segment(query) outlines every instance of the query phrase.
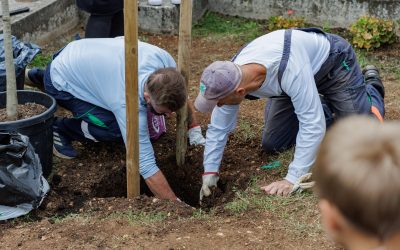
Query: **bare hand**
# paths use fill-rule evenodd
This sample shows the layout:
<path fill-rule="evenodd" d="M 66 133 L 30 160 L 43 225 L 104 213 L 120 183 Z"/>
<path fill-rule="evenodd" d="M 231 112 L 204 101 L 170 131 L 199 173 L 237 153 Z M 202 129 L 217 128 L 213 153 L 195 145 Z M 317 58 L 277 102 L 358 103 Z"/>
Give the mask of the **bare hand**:
<path fill-rule="evenodd" d="M 286 180 L 280 180 L 282 181 L 277 181 L 270 184 L 266 186 L 261 187 L 261 189 L 265 191 L 267 194 L 274 195 L 287 196 L 291 192 L 293 188 L 293 184 Z"/>

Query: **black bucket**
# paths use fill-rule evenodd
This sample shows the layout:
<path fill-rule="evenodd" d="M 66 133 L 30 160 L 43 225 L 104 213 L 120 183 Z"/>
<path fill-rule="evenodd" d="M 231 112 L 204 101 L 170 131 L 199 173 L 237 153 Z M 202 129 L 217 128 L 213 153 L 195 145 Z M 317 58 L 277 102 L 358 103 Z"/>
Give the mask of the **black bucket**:
<path fill-rule="evenodd" d="M 29 137 L 31 143 L 39 157 L 41 162 L 44 176 L 48 177 L 52 170 L 53 144 L 53 135 L 52 126 L 54 113 L 56 110 L 56 102 L 54 98 L 42 92 L 25 90 L 17 90 L 18 102 L 20 104 L 29 103 L 27 102 L 36 103 L 44 106 L 48 109 L 43 113 L 30 118 L 16 121 L 0 122 L 0 132 L 8 132 L 15 131 L 20 133 Z M 0 108 L 6 108 L 6 92 L 0 92 Z"/>

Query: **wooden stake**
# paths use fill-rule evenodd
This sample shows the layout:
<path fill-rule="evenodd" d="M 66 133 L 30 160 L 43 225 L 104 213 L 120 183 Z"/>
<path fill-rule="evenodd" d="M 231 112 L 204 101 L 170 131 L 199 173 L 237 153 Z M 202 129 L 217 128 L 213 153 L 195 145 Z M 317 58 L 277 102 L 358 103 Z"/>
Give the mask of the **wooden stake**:
<path fill-rule="evenodd" d="M 178 58 L 178 69 L 186 79 L 186 85 L 188 90 L 188 85 L 190 77 L 190 61 L 191 39 L 192 17 L 192 0 L 182 0 L 180 7 L 179 39 Z M 187 120 L 188 114 L 187 105 L 186 105 L 178 111 L 177 116 L 177 130 L 176 153 L 176 160 L 178 166 L 182 166 L 185 162 L 185 158 L 187 147 L 187 136 L 188 118 Z"/>
<path fill-rule="evenodd" d="M 132 198 L 138 196 L 140 193 L 139 159 L 139 133 L 138 124 L 139 126 L 138 109 L 138 6 L 136 0 L 124 0 L 124 23 L 125 45 L 125 80 L 126 102 L 126 155 L 127 177 L 127 194 L 128 198 Z"/>

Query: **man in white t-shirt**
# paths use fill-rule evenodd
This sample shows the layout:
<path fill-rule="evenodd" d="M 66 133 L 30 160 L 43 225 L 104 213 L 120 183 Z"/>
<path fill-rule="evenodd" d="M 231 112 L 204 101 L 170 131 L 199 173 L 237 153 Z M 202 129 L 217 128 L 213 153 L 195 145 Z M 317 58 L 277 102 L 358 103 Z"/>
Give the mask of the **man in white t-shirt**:
<path fill-rule="evenodd" d="M 72 42 L 53 56 L 53 61 L 47 66 L 46 70 L 32 70 L 28 75 L 30 80 L 36 80 L 39 85 L 43 77 L 45 91 L 57 100 L 57 104 L 71 111 L 74 117 L 57 117 L 53 123 L 54 141 L 53 151 L 55 155 L 68 159 L 74 158 L 78 155 L 70 142 L 75 141 L 125 141 L 126 131 L 125 64 L 124 41 L 123 37 L 112 38 L 84 39 Z M 162 49 L 147 43 L 138 41 L 138 67 L 139 137 L 139 171 L 150 189 L 156 197 L 164 199 L 177 200 L 176 194 L 172 190 L 163 174 L 157 166 L 152 145 L 150 140 L 147 115 L 149 111 L 157 115 L 168 114 L 177 110 L 186 104 L 187 92 L 184 77 L 177 71 L 175 61 L 169 53 Z M 201 130 L 198 126 L 191 128 L 188 132 L 191 143 L 201 144 Z"/>
<path fill-rule="evenodd" d="M 372 114 L 382 121 L 384 114 L 384 90 L 377 68 L 368 65 L 363 76 L 354 51 L 349 43 L 339 36 L 325 33 L 315 28 L 298 30 L 278 30 L 257 38 L 246 46 L 230 61 L 217 61 L 208 66 L 203 72 L 200 83 L 200 92 L 195 102 L 196 109 L 202 112 L 212 112 L 211 121 L 207 131 L 203 165 L 204 165 L 203 183 L 199 198 L 210 195 L 210 187 L 216 186 L 219 179 L 219 171 L 223 153 L 229 134 L 235 127 L 240 103 L 246 98 L 251 99 L 268 98 L 265 113 L 265 125 L 262 142 L 263 149 L 269 153 L 280 152 L 292 146 L 296 145 L 293 161 L 289 165 L 288 173 L 284 179 L 272 183 L 262 188 L 267 193 L 273 195 L 287 195 L 299 187 L 298 183 L 314 163 L 317 149 L 324 136 L 327 125 L 334 119 L 354 114 Z"/>

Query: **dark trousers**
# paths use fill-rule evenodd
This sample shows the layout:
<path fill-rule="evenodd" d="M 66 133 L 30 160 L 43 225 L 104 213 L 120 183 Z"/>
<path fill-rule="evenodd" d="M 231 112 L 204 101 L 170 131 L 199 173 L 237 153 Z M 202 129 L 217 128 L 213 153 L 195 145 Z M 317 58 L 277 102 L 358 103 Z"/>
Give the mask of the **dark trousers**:
<path fill-rule="evenodd" d="M 57 104 L 72 112 L 74 118 L 58 118 L 55 122 L 58 128 L 64 133 L 74 140 L 83 141 L 91 140 L 92 141 L 122 141 L 122 136 L 116 119 L 113 113 L 107 110 L 77 98 L 67 92 L 57 90 L 52 83 L 50 75 L 50 63 L 46 69 L 44 78 L 45 86 L 45 92 L 56 98 Z"/>
<path fill-rule="evenodd" d="M 376 107 L 381 115 L 384 116 L 384 103 L 383 98 L 375 88 L 371 85 L 369 81 L 380 81 L 380 79 L 368 79 L 367 83 L 363 76 L 354 51 L 352 47 L 347 41 L 340 37 L 335 35 L 329 34 L 329 39 L 331 46 L 330 52 L 326 61 L 322 66 L 318 73 L 314 76 L 323 107 L 327 125 L 328 126 L 336 119 L 354 114 L 371 114 L 371 106 Z M 262 142 L 263 149 L 268 152 L 280 152 L 294 145 L 299 128 L 299 122 L 295 113 L 293 105 L 288 95 L 267 100 L 267 104 L 265 110 L 265 123 Z"/>
<path fill-rule="evenodd" d="M 109 37 L 111 38 L 124 35 L 124 19 L 123 10 L 122 10 L 110 15 L 103 15 L 91 14 L 88 20 L 86 27 L 85 34 L 85 38 L 105 38 Z"/>

